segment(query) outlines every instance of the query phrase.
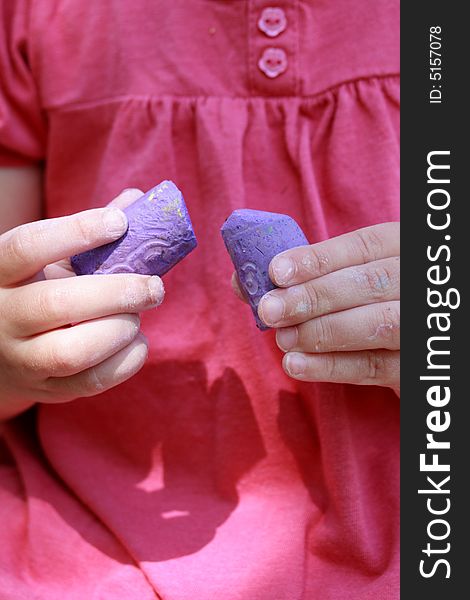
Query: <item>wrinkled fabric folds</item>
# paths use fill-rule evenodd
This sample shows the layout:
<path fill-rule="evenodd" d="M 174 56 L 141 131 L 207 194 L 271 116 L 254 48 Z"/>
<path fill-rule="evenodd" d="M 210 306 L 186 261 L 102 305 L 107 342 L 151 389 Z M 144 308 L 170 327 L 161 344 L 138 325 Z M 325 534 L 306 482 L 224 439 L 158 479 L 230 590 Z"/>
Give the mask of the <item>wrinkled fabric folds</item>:
<path fill-rule="evenodd" d="M 375 223 L 399 219 L 399 79 L 388 58 L 394 47 L 388 28 L 382 56 L 364 59 L 365 69 L 347 69 L 338 50 L 338 79 L 330 85 L 324 66 L 317 67 L 326 87 L 315 91 L 315 64 L 297 62 L 306 74 L 291 95 L 275 95 L 244 87 L 244 62 L 235 66 L 233 94 L 224 93 L 223 66 L 233 55 L 222 56 L 207 76 L 203 45 L 200 57 L 185 55 L 178 64 L 183 74 L 169 72 L 165 54 L 150 54 L 139 72 L 122 67 L 127 47 L 130 63 L 138 56 L 147 30 L 142 24 L 142 37 L 114 41 L 119 51 L 110 53 L 111 27 L 96 28 L 105 15 L 92 10 L 95 28 L 84 27 L 91 16 L 76 12 L 83 28 L 72 29 L 72 9 L 79 11 L 78 3 L 46 2 L 51 36 L 30 41 L 32 75 L 36 80 L 48 137 L 33 132 L 26 118 L 7 117 L 8 127 L 0 125 L 0 160 L 46 161 L 46 216 L 58 216 L 105 204 L 127 186 L 146 190 L 163 179 L 173 179 L 183 192 L 199 243 L 198 248 L 164 277 L 166 296 L 163 306 L 142 315 L 142 328 L 150 343 L 150 356 L 142 371 L 125 384 L 95 397 L 60 405 L 43 405 L 5 425 L 0 465 L 0 595 L 1 599 L 123 598 L 259 600 L 389 600 L 398 598 L 399 400 L 388 388 L 294 382 L 283 373 L 273 331 L 259 333 L 247 307 L 234 298 L 230 284 L 232 268 L 218 230 L 233 209 L 245 207 L 287 213 L 297 220 L 312 243 Z M 196 3 L 190 41 L 215 26 L 217 44 L 246 44 L 235 32 L 243 30 L 241 1 Z M 299 2 L 303 23 L 333 23 L 332 7 Z M 74 70 L 60 56 L 74 60 L 68 40 L 88 31 L 75 61 L 82 66 L 80 83 L 74 82 Z M 178 45 L 177 13 L 183 18 L 182 2 L 175 0 L 175 12 L 163 17 Z M 378 27 L 396 27 L 386 17 L 396 4 L 381 0 Z M 333 61 L 336 44 L 319 35 L 313 41 Z M 347 20 L 326 26 L 330 40 L 338 40 Z M 46 81 L 45 57 L 51 57 L 52 40 L 58 47 L 49 77 Z M 222 23 L 235 22 L 224 43 L 217 36 Z M 102 44 L 103 50 L 93 67 L 89 47 Z M 32 32 L 43 31 L 38 11 L 31 19 Z M 363 6 L 349 16 L 355 23 L 365 18 Z M 13 75 L 8 82 L 11 99 L 19 88 Z M 341 0 L 338 10 L 341 15 L 352 4 Z M 101 75 L 99 85 L 87 87 L 91 78 Z M 108 5 L 118 28 L 120 14 Z M 194 66 L 192 91 L 187 65 Z M 356 44 L 372 45 L 367 35 Z M 299 25 L 301 44 L 309 45 Z M 14 143 L 29 132 L 23 146 Z M 161 80 L 170 86 L 163 94 Z"/>

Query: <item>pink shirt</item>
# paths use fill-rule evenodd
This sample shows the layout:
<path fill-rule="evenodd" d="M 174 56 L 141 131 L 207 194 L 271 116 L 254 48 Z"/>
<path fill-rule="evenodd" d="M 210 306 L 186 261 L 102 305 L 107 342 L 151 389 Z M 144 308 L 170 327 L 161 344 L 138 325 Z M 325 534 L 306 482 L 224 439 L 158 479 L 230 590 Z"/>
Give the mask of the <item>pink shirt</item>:
<path fill-rule="evenodd" d="M 15 165 L 45 160 L 47 215 L 55 216 L 104 205 L 124 187 L 148 188 L 166 177 L 174 180 L 183 191 L 199 241 L 199 248 L 165 277 L 167 293 L 164 306 L 143 316 L 143 330 L 150 340 L 150 358 L 138 376 L 101 396 L 61 405 L 45 405 L 5 425 L 0 454 L 0 599 L 57 600 L 110 599 L 223 600 L 385 600 L 398 598 L 398 513 L 399 401 L 389 389 L 295 382 L 283 374 L 273 332 L 259 333 L 248 309 L 233 296 L 230 286 L 232 268 L 218 229 L 233 209 L 244 207 L 288 213 L 296 219 L 313 242 L 367 225 L 398 218 L 399 180 L 399 107 L 398 2 L 394 0 L 135 0 L 131 2 L 68 0 L 4 0 L 0 26 L 0 164 Z"/>

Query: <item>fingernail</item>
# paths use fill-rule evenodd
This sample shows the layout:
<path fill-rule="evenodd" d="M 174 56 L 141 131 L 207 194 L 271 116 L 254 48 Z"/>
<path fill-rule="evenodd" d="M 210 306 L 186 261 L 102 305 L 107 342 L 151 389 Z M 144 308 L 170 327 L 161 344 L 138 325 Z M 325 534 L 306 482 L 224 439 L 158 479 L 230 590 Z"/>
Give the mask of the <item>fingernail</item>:
<path fill-rule="evenodd" d="M 116 208 L 111 208 L 106 210 L 103 216 L 103 220 L 107 233 L 113 238 L 117 238 L 124 234 L 127 229 L 128 225 L 127 217 L 120 209 Z"/>
<path fill-rule="evenodd" d="M 276 340 L 277 344 L 282 351 L 287 351 L 296 346 L 298 333 L 297 327 L 286 327 L 288 328 L 283 328 L 276 331 Z"/>
<path fill-rule="evenodd" d="M 163 301 L 165 292 L 162 280 L 157 276 L 152 276 L 148 281 L 148 286 L 150 293 L 152 303 L 156 306 L 160 305 Z"/>
<path fill-rule="evenodd" d="M 277 323 L 282 317 L 284 312 L 284 303 L 281 299 L 274 295 L 267 293 L 261 300 L 259 307 L 260 316 L 263 321 L 268 325 L 273 325 Z"/>
<path fill-rule="evenodd" d="M 289 375 L 293 376 L 297 376 L 301 375 L 305 372 L 307 364 L 306 358 L 303 354 L 299 353 L 289 353 L 286 357 L 285 362 L 287 371 Z"/>
<path fill-rule="evenodd" d="M 124 188 L 119 194 L 119 196 L 121 196 L 129 192 L 133 192 L 132 193 L 137 195 L 138 194 L 143 195 L 143 193 L 140 189 L 136 188 Z"/>
<path fill-rule="evenodd" d="M 141 332 L 139 332 L 139 337 L 143 343 L 144 342 L 148 347 L 149 345 L 149 341 L 146 335 Z"/>
<path fill-rule="evenodd" d="M 281 284 L 287 284 L 291 280 L 294 273 L 295 268 L 294 263 L 290 258 L 282 256 L 273 259 L 272 268 L 276 283 Z"/>

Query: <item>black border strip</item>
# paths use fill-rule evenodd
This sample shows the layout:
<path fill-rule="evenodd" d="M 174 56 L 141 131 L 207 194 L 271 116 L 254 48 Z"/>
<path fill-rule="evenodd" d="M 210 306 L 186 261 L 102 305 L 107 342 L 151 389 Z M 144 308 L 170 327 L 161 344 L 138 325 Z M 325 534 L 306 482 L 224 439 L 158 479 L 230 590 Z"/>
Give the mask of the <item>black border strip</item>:
<path fill-rule="evenodd" d="M 470 250 L 469 205 L 470 168 L 469 99 L 465 91 L 468 86 L 468 25 L 464 15 L 465 3 L 429 0 L 421 3 L 403 1 L 401 8 L 402 124 L 401 185 L 402 221 L 402 437 L 401 516 L 402 538 L 401 565 L 401 599 L 460 599 L 468 595 L 467 580 L 470 576 L 470 410 L 470 401 L 467 378 L 470 373 L 470 332 L 467 309 Z M 448 429 L 435 435 L 435 439 L 450 442 L 450 449 L 426 450 L 427 415 L 438 409 L 440 422 L 444 423 L 446 410 L 451 420 Z M 455 287 L 460 293 L 461 305 L 456 309 L 428 307 L 427 287 L 445 291 Z M 430 57 L 430 30 L 432 26 L 441 28 L 442 80 L 431 80 Z M 427 182 L 428 154 L 434 151 L 449 151 L 450 155 L 433 155 L 432 161 L 450 165 L 448 184 Z M 450 369 L 427 369 L 427 341 L 434 335 L 449 336 L 450 340 L 433 340 L 434 348 L 450 350 L 450 354 L 437 356 L 434 362 L 450 365 Z M 427 400 L 427 389 L 433 385 L 448 385 L 451 396 L 447 405 L 433 408 Z M 428 205 L 428 193 L 433 189 L 446 189 L 450 197 L 449 208 L 434 212 Z M 426 451 L 428 464 L 436 451 L 440 463 L 450 464 L 450 472 L 420 472 L 419 456 Z M 430 539 L 427 530 L 431 520 L 440 518 L 447 521 L 450 527 L 449 535 L 441 541 Z M 437 331 L 437 320 L 432 318 L 429 330 L 426 317 L 433 312 L 449 312 L 451 325 L 447 333 Z M 447 284 L 431 285 L 428 279 L 428 268 L 438 264 L 441 271 L 433 270 L 430 277 L 447 275 L 446 266 L 450 267 L 450 280 Z M 433 230 L 427 223 L 427 214 L 434 213 L 430 218 L 444 222 L 446 211 L 452 220 L 446 230 Z M 443 489 L 448 489 L 450 493 L 418 494 L 418 489 L 434 489 L 426 479 L 428 475 Z M 447 527 L 444 523 L 434 523 L 429 530 L 437 537 L 446 535 Z M 429 103 L 429 93 L 433 88 L 442 91 L 442 103 Z M 434 375 L 450 376 L 450 381 L 420 380 L 420 376 Z M 440 246 L 449 246 L 451 257 L 444 248 L 433 262 L 427 256 L 427 247 L 434 258 Z M 432 509 L 443 510 L 449 506 L 448 512 L 439 516 L 429 514 L 428 498 Z M 424 559 L 423 570 L 429 574 L 435 568 L 434 575 L 425 579 L 420 573 L 420 561 Z M 445 202 L 446 193 L 437 193 L 431 198 Z M 438 559 L 448 560 L 451 576 L 445 563 L 435 564 Z M 445 180 L 444 171 L 430 171 Z M 429 542 L 432 550 L 428 557 L 424 552 Z M 440 483 L 450 474 L 450 480 Z"/>

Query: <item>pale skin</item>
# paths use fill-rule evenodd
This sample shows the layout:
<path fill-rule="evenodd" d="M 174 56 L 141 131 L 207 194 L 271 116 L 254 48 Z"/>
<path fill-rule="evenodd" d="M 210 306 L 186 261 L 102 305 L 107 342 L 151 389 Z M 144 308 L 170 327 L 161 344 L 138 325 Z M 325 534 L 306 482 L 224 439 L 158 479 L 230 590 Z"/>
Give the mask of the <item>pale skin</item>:
<path fill-rule="evenodd" d="M 126 189 L 104 209 L 95 209 L 56 219 L 41 220 L 41 172 L 35 168 L 0 169 L 0 188 L 4 202 L 0 202 L 0 420 L 12 417 L 38 402 L 55 403 L 98 394 L 132 377 L 144 365 L 148 350 L 147 340 L 140 331 L 139 313 L 156 307 L 163 301 L 164 289 L 160 278 L 129 274 L 75 277 L 67 257 L 119 238 L 126 229 L 125 215 L 121 210 L 142 194 L 140 190 Z M 360 230 L 310 246 L 290 250 L 275 257 L 270 266 L 270 277 L 279 288 L 264 296 L 259 307 L 260 319 L 276 329 L 276 342 L 284 353 L 283 368 L 290 377 L 305 381 L 326 381 L 387 386 L 399 393 L 399 224 L 386 223 Z M 235 277 L 234 290 L 243 299 Z"/>
<path fill-rule="evenodd" d="M 312 245 L 292 249 L 277 255 L 271 262 L 269 272 L 271 280 L 279 287 L 263 296 L 258 307 L 258 314 L 263 322 L 276 329 L 276 343 L 284 353 L 282 364 L 284 371 L 292 378 L 304 381 L 321 381 L 391 387 L 399 396 L 400 384 L 400 250 L 399 223 L 384 223 L 365 228 Z M 238 297 L 244 299 L 235 273 L 231 282 Z"/>
<path fill-rule="evenodd" d="M 97 394 L 113 387 L 132 377 L 144 365 L 148 350 L 147 340 L 140 331 L 139 313 L 157 306 L 163 301 L 164 291 L 160 278 L 129 274 L 75 277 L 67 257 L 119 238 L 128 225 L 121 209 L 143 193 L 139 190 L 125 190 L 107 208 L 90 210 L 61 218 L 30 222 L 41 218 L 40 173 L 35 169 L 20 169 L 0 169 L 0 188 L 6 201 L 1 203 L 0 223 L 4 232 L 0 237 L 0 419 L 7 419 L 21 412 L 36 402 L 54 403 Z"/>

